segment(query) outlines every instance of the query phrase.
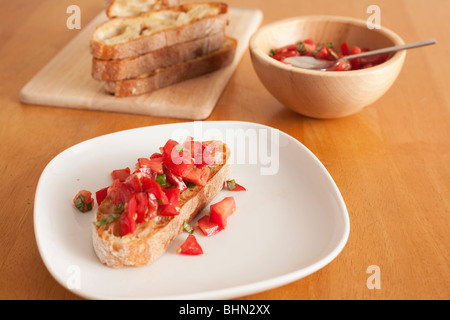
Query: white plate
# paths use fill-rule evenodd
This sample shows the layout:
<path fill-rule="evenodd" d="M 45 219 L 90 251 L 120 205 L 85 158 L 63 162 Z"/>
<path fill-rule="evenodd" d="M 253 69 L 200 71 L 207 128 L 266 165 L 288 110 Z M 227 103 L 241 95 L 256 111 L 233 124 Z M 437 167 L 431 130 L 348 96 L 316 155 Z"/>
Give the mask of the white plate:
<path fill-rule="evenodd" d="M 62 152 L 49 163 L 41 175 L 36 191 L 34 211 L 35 234 L 39 250 L 46 267 L 58 282 L 79 296 L 92 299 L 224 299 L 235 298 L 280 286 L 304 277 L 322 268 L 335 258 L 345 245 L 349 234 L 349 219 L 345 204 L 339 191 L 331 177 L 319 160 L 302 144 L 287 134 L 266 126 L 245 122 L 220 121 L 216 122 L 192 122 L 139 128 L 101 136 L 78 144 Z M 170 138 L 180 140 L 188 134 L 199 140 L 221 139 L 229 145 L 232 152 L 232 177 L 247 188 L 246 192 L 220 191 L 213 203 L 231 195 L 235 197 L 237 210 L 228 220 L 227 228 L 215 236 L 207 237 L 196 231 L 197 238 L 204 251 L 202 256 L 185 256 L 175 253 L 187 234 L 180 235 L 161 258 L 149 266 L 134 268 L 111 269 L 101 264 L 93 251 L 91 240 L 91 229 L 97 206 L 90 212 L 82 214 L 72 204 L 73 197 L 81 188 L 95 192 L 111 183 L 110 170 L 128 166 L 132 168 L 139 157 L 151 155 Z M 199 217 L 209 212 L 206 208 Z"/>

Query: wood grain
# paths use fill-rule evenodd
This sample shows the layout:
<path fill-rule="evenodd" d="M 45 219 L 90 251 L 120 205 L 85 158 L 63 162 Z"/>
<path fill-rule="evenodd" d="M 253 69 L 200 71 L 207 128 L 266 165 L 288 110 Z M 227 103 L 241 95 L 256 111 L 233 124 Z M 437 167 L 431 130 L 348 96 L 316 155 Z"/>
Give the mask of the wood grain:
<path fill-rule="evenodd" d="M 402 71 L 393 86 L 379 101 L 353 116 L 332 120 L 316 120 L 301 116 L 286 108 L 268 93 L 257 78 L 246 51 L 226 86 L 208 120 L 233 120 L 252 121 L 275 127 L 295 137 L 314 153 L 326 167 L 340 189 L 349 211 L 351 227 L 348 243 L 339 256 L 324 268 L 305 278 L 275 289 L 239 298 L 244 299 L 450 299 L 450 89 L 450 72 L 448 32 L 450 25 L 450 2 L 446 0 L 376 0 L 381 12 L 381 24 L 400 34 L 406 43 L 432 37 L 437 38 L 437 45 L 408 52 Z M 76 295 L 57 283 L 44 266 L 35 242 L 33 226 L 33 204 L 37 181 L 47 163 L 60 152 L 77 143 L 103 134 L 144 126 L 185 121 L 173 118 L 20 104 L 19 91 L 101 12 L 104 0 L 77 0 L 82 12 L 82 30 L 66 29 L 66 8 L 75 2 L 67 0 L 0 1 L 0 33 L 3 37 L 0 43 L 0 138 L 0 171 L 3 182 L 0 194 L 0 299 L 80 299 Z M 374 2 L 369 0 L 315 1 L 281 0 L 277 1 L 255 0 L 230 0 L 228 5 L 262 9 L 264 16 L 263 24 L 296 15 L 323 14 L 343 15 L 363 19 L 369 17 L 365 10 Z M 377 265 L 381 273 L 381 289 L 369 289 L 366 284 L 368 278 L 367 267 Z"/>

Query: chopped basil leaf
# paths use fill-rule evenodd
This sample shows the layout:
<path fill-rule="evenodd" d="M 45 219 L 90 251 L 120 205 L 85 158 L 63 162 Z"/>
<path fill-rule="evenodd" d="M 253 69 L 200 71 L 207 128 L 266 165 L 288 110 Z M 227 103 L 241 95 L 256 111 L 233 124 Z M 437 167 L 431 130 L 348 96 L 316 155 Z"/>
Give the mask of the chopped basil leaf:
<path fill-rule="evenodd" d="M 272 56 L 276 55 L 276 51 L 274 49 L 270 49 L 270 51 L 269 55 Z"/>
<path fill-rule="evenodd" d="M 333 48 L 333 46 L 332 42 L 328 42 L 324 45 L 329 48 Z"/>
<path fill-rule="evenodd" d="M 187 233 L 192 234 L 194 233 L 194 229 L 185 221 L 183 221 L 183 225 L 184 229 Z"/>
<path fill-rule="evenodd" d="M 187 182 L 187 184 L 186 184 L 188 188 L 195 188 L 197 185 L 195 183 L 191 182 Z"/>
<path fill-rule="evenodd" d="M 82 212 L 85 212 L 85 198 L 84 196 L 80 194 L 77 198 L 74 203 L 75 207 Z"/>
<path fill-rule="evenodd" d="M 323 45 L 319 45 L 312 53 L 313 57 L 314 56 L 323 48 Z"/>
<path fill-rule="evenodd" d="M 111 223 L 121 216 L 121 215 L 124 210 L 124 203 L 121 203 L 119 206 L 114 209 L 114 213 L 113 213 L 107 217 L 102 219 L 98 221 L 93 222 L 94 225 L 97 226 L 103 226 L 107 225 Z"/>
<path fill-rule="evenodd" d="M 330 50 L 328 51 L 330 56 L 336 59 L 338 59 L 339 58 L 334 51 Z"/>
<path fill-rule="evenodd" d="M 305 53 L 307 49 L 306 48 L 303 41 L 302 41 L 298 43 L 297 50 L 301 53 Z"/>
<path fill-rule="evenodd" d="M 160 186 L 165 187 L 167 186 L 166 177 L 166 175 L 164 174 L 157 174 L 156 179 L 156 181 Z"/>
<path fill-rule="evenodd" d="M 232 190 L 236 188 L 236 183 L 234 179 L 227 181 L 227 186 L 229 190 Z"/>

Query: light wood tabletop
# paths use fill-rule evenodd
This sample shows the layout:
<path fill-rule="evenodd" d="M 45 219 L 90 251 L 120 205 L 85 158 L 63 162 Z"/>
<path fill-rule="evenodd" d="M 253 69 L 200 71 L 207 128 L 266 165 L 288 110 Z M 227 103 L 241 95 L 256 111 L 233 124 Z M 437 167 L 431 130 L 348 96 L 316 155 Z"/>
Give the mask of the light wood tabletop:
<path fill-rule="evenodd" d="M 211 114 L 206 120 L 231 120 L 255 122 L 279 129 L 300 141 L 321 161 L 333 178 L 345 201 L 350 219 L 350 234 L 346 245 L 337 257 L 321 269 L 299 280 L 265 291 L 237 298 L 245 300 L 310 299 L 450 299 L 450 70 L 448 33 L 450 29 L 450 1 L 444 0 L 349 0 L 337 1 L 281 0 L 277 1 L 255 0 L 228 0 L 229 6 L 257 8 L 263 12 L 262 25 L 281 19 L 300 15 L 321 14 L 338 15 L 369 19 L 368 7 L 375 3 L 380 9 L 381 24 L 399 34 L 406 43 L 432 37 L 439 41 L 436 45 L 409 51 L 398 79 L 383 97 L 357 114 L 340 119 L 320 120 L 304 117 L 283 106 L 263 87 L 253 68 L 248 50 L 243 55 Z M 19 91 L 103 10 L 103 0 L 16 0 L 0 2 L 1 40 L 0 45 L 0 170 L 3 180 L 0 195 L 0 299 L 78 299 L 82 298 L 58 283 L 46 268 L 38 250 L 34 232 L 33 209 L 38 180 L 47 164 L 62 151 L 80 142 L 102 135 L 128 129 L 163 124 L 184 122 L 189 120 L 120 113 L 32 105 L 19 102 Z M 67 7 L 77 4 L 81 10 L 81 29 L 69 29 Z"/>

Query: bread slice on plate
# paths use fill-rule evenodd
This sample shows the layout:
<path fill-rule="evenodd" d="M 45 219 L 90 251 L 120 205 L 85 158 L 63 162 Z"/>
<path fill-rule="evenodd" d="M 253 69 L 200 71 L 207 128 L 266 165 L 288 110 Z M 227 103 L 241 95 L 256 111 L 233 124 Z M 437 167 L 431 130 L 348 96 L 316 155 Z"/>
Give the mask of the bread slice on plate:
<path fill-rule="evenodd" d="M 185 4 L 167 9 L 148 12 L 134 17 L 110 19 L 96 27 L 91 36 L 90 47 L 93 57 L 106 60 L 133 57 L 147 53 L 154 50 L 201 38 L 224 31 L 228 21 L 228 4 L 213 2 Z"/>
<path fill-rule="evenodd" d="M 114 81 L 106 81 L 105 86 L 106 91 L 119 97 L 134 96 L 152 92 L 159 89 L 187 80 L 221 69 L 231 64 L 234 58 L 237 44 L 236 40 L 230 37 L 226 37 L 224 42 L 221 48 L 213 52 L 191 60 L 164 68 L 158 69 L 150 73 L 142 75 L 136 78 L 126 80 Z"/>
<path fill-rule="evenodd" d="M 114 81 L 128 79 L 137 77 L 143 74 L 151 72 L 157 69 L 163 68 L 202 56 L 217 50 L 222 47 L 225 36 L 224 32 L 218 32 L 220 33 L 209 35 L 203 38 L 196 39 L 155 50 L 143 55 L 123 59 L 109 60 L 104 60 L 93 58 L 92 65 L 92 75 L 95 80 L 105 80 Z"/>
<path fill-rule="evenodd" d="M 203 184 L 187 188 L 183 188 L 178 199 L 178 215 L 163 215 L 161 210 L 150 218 L 136 223 L 133 232 L 120 235 L 122 216 L 106 224 L 97 224 L 93 226 L 92 233 L 94 250 L 100 261 L 109 267 L 116 268 L 127 266 L 142 266 L 150 264 L 160 257 L 167 249 L 176 237 L 184 231 L 184 222 L 188 223 L 204 208 L 208 205 L 224 186 L 225 181 L 229 179 L 230 171 L 229 157 L 230 151 L 226 145 L 219 141 L 210 141 L 202 143 L 209 148 L 214 146 L 214 166 L 202 168 L 208 171 Z M 108 189 L 108 194 L 98 207 L 96 222 L 104 221 L 117 212 L 117 197 L 114 201 L 114 193 Z M 127 212 L 132 200 L 125 204 L 123 215 Z M 141 194 L 146 185 L 141 177 L 142 187 Z M 149 199 L 153 193 L 148 192 Z M 140 189 L 141 184 L 137 184 Z"/>
<path fill-rule="evenodd" d="M 106 11 L 106 15 L 110 18 L 123 17 L 127 17 L 136 16 L 149 11 L 165 9 L 174 6 L 179 5 L 179 0 L 105 0 Z"/>

